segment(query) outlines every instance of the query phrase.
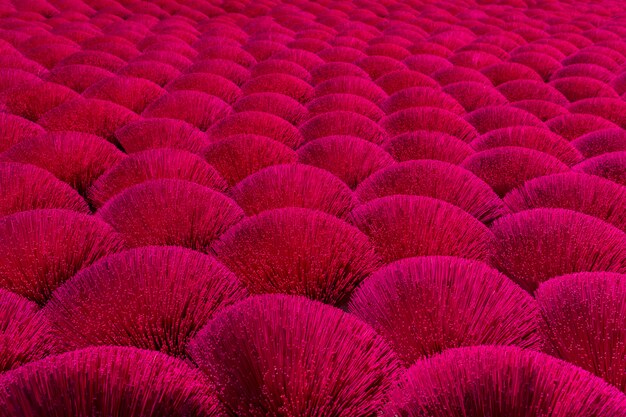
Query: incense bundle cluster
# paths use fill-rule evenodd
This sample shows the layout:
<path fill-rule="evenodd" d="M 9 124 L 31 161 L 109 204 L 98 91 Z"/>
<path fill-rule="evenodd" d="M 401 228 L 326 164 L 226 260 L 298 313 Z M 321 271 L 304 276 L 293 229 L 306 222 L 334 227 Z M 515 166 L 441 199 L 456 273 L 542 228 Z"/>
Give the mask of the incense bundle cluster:
<path fill-rule="evenodd" d="M 616 0 L 0 0 L 0 417 L 624 417 L 626 406 L 626 3 Z"/>

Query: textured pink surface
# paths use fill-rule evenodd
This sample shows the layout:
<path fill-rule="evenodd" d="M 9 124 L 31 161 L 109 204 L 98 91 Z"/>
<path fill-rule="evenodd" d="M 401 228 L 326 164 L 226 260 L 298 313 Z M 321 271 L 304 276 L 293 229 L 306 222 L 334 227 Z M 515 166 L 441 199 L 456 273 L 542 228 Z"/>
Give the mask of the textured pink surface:
<path fill-rule="evenodd" d="M 159 417 L 163 416 L 338 417 L 626 417 L 626 4 L 618 0 L 341 0 L 0 0 L 0 417 Z"/>

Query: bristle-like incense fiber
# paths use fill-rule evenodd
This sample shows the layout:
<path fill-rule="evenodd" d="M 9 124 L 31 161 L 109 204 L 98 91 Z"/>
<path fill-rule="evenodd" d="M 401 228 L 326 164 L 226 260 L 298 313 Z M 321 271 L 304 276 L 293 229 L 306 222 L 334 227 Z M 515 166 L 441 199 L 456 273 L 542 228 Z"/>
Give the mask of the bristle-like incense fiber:
<path fill-rule="evenodd" d="M 182 180 L 172 179 L 159 179 L 144 182 L 126 189 L 108 201 L 97 211 L 97 216 L 109 224 L 124 237 L 129 247 L 135 247 L 153 245 L 167 245 L 181 246 L 205 252 L 216 239 L 230 227 L 243 218 L 243 211 L 233 200 L 218 192 L 197 184 Z"/>
<path fill-rule="evenodd" d="M 60 351 L 58 340 L 53 335 L 49 322 L 45 316 L 39 312 L 39 308 L 35 303 L 9 291 L 0 289 L 0 373 L 16 368 L 26 363 L 40 359 Z"/>
<path fill-rule="evenodd" d="M 456 206 L 434 198 L 402 195 L 393 195 L 373 200 L 356 208 L 351 215 L 351 222 L 368 236 L 385 262 L 390 262 L 403 258 L 418 256 L 455 256 L 489 262 L 492 255 L 494 241 L 491 232 L 481 223 L 469 214 Z"/>
<path fill-rule="evenodd" d="M 173 356 L 184 357 L 186 344 L 195 334 L 217 311 L 245 297 L 246 292 L 235 276 L 222 265 L 211 257 L 188 249 L 172 247 L 144 247 L 110 256 L 83 270 L 56 290 L 44 311 L 52 326 L 54 333 L 67 350 L 96 345 L 112 345 L 131 346 L 160 351 Z"/>
<path fill-rule="evenodd" d="M 278 295 L 255 296 L 228 308 L 218 315 L 195 337 L 190 346 L 192 358 L 216 385 L 219 397 L 233 415 L 263 417 L 318 415 L 374 417 L 386 401 L 388 390 L 397 378 L 399 365 L 395 356 L 383 340 L 367 325 L 356 318 L 335 308 L 301 297 Z"/>
<path fill-rule="evenodd" d="M 57 287 L 81 269 L 105 256 L 122 250 L 125 246 L 124 238 L 111 227 L 97 218 L 67 210 L 53 209 L 41 209 L 16 213 L 0 219 L 0 264 L 0 287 L 21 295 L 40 304 L 44 304 Z"/>
<path fill-rule="evenodd" d="M 626 304 L 626 276 L 620 274 L 599 272 L 597 273 L 581 273 L 554 278 L 540 285 L 536 293 L 537 300 L 548 326 L 547 338 L 554 347 L 559 357 L 597 375 L 622 390 L 626 392 L 626 348 L 623 342 L 625 338 Z"/>
<path fill-rule="evenodd" d="M 0 376 L 0 416 L 6 417 L 19 415 L 41 417 L 91 416 L 129 417 L 133 416 L 152 417 L 168 416 L 177 417 L 225 417 L 225 412 L 216 397 L 215 392 L 207 378 L 198 371 L 182 361 L 161 353 L 133 348 L 106 346 L 78 350 L 47 358 L 24 366 Z"/>
<path fill-rule="evenodd" d="M 482 263 L 455 257 L 419 257 L 400 260 L 381 269 L 365 280 L 351 297 L 349 311 L 369 324 L 388 341 L 402 360 L 409 365 L 419 359 L 453 347 L 483 345 L 514 345 L 539 351 L 543 345 L 543 339 L 540 329 L 540 316 L 537 304 L 528 294 L 502 274 Z"/>
<path fill-rule="evenodd" d="M 542 353 L 513 347 L 480 346 L 448 350 L 437 356 L 419 361 L 408 370 L 398 388 L 391 393 L 391 400 L 384 415 L 388 416 L 425 417 L 486 416 L 531 417 L 548 416 L 561 417 L 578 416 L 585 417 L 602 416 L 619 416 L 626 413 L 626 395 L 597 377 L 577 367 Z"/>
<path fill-rule="evenodd" d="M 540 283 L 556 276 L 579 272 L 626 272 L 626 234 L 610 224 L 591 216 L 565 209 L 549 208 L 537 208 L 506 216 L 496 221 L 491 229 L 496 239 L 496 254 L 494 263 L 498 269 L 532 293 Z"/>
<path fill-rule="evenodd" d="M 251 293 L 281 293 L 302 295 L 331 304 L 340 304 L 347 299 L 357 284 L 380 266 L 380 260 L 372 244 L 358 229 L 339 219 L 319 211 L 300 208 L 281 208 L 267 211 L 246 219 L 226 232 L 213 247 L 214 253 L 243 283 Z"/>

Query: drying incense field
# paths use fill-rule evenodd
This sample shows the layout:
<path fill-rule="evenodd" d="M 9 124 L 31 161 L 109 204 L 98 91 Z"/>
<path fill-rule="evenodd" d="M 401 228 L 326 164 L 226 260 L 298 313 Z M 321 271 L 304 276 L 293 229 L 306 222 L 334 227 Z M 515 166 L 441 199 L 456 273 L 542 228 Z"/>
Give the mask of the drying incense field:
<path fill-rule="evenodd" d="M 0 0 L 0 417 L 626 417 L 626 1 L 617 0 Z"/>

